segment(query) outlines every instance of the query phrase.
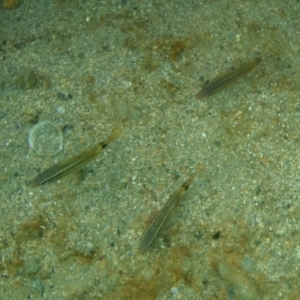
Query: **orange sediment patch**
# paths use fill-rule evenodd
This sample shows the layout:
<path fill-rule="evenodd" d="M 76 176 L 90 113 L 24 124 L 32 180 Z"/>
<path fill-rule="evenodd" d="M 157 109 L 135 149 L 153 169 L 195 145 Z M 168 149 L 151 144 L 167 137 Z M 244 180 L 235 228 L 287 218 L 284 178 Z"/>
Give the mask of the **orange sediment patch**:
<path fill-rule="evenodd" d="M 8 9 L 12 9 L 16 8 L 20 5 L 21 1 L 22 0 L 2 0 L 2 7 Z"/>

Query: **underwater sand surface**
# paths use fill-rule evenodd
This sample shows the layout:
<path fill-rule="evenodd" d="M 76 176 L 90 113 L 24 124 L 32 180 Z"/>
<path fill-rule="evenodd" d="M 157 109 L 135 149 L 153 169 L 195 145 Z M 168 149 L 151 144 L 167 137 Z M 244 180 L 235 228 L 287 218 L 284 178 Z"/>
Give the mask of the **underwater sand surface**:
<path fill-rule="evenodd" d="M 4 0 L 0 9 L 0 281 L 0 299 L 141 299 L 145 300 L 188 299 L 297 299 L 299 294 L 300 238 L 300 171 L 300 108 L 299 3 L 291 0 L 288 8 L 283 1 L 196 1 L 190 0 L 157 1 L 134 0 L 102 1 L 22 0 L 15 9 Z M 29 184 L 40 172 L 107 139 L 115 127 L 119 127 L 123 134 L 80 171 L 57 181 L 34 187 Z M 199 164 L 204 165 L 164 228 L 142 256 L 138 250 L 145 231 L 169 197 L 189 178 Z M 51 157 L 39 155 L 30 148 L 27 141 L 29 131 L 35 124 L 48 120 L 63 132 L 63 150 Z M 196 99 L 196 92 L 218 76 L 258 57 L 263 58 L 253 71 L 230 87 L 203 99 Z M 45 149 L 54 141 L 49 137 L 40 148 Z"/>

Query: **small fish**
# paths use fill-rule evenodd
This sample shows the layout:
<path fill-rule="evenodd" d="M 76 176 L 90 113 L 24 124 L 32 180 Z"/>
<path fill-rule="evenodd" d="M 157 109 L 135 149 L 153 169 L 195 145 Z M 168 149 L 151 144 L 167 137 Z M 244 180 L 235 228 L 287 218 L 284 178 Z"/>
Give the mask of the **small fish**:
<path fill-rule="evenodd" d="M 260 61 L 262 57 L 258 57 L 253 60 L 253 61 L 246 63 L 235 69 L 219 76 L 204 86 L 196 95 L 197 99 L 202 99 L 220 91 L 232 85 L 245 75 L 255 68 Z"/>
<path fill-rule="evenodd" d="M 181 201 L 184 197 L 187 191 L 193 180 L 200 171 L 201 167 L 202 166 L 198 166 L 195 172 L 191 175 L 189 179 L 183 183 L 181 187 L 169 197 L 169 198 L 152 221 L 150 225 L 147 229 L 143 237 L 139 247 L 139 253 L 142 254 L 146 252 L 151 246 L 154 240 L 159 232 L 167 222 L 171 214 Z"/>
<path fill-rule="evenodd" d="M 41 185 L 47 182 L 51 182 L 61 178 L 66 175 L 81 169 L 89 162 L 99 154 L 100 154 L 103 149 L 110 143 L 116 139 L 121 135 L 121 131 L 118 129 L 114 129 L 109 138 L 105 141 L 98 144 L 91 148 L 86 150 L 75 156 L 65 160 L 45 170 L 40 173 L 30 182 L 30 186 L 36 186 Z"/>

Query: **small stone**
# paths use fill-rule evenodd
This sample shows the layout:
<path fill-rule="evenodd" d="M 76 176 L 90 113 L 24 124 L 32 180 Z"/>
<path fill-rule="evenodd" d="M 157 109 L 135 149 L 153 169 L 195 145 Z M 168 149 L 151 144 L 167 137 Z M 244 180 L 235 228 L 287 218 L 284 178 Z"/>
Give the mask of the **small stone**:
<path fill-rule="evenodd" d="M 177 287 L 172 287 L 170 291 L 170 292 L 173 296 L 177 296 L 179 293 L 179 291 Z"/>
<path fill-rule="evenodd" d="M 24 273 L 28 275 L 33 275 L 37 273 L 40 269 L 40 264 L 39 260 L 34 258 L 29 258 L 31 259 L 27 259 L 24 264 Z"/>

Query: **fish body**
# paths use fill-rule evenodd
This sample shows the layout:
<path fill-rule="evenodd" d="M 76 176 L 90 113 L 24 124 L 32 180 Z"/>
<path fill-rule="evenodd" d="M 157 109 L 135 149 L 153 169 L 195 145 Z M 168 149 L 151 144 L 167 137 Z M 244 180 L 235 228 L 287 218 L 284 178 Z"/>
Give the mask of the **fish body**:
<path fill-rule="evenodd" d="M 200 165 L 196 170 L 190 177 L 187 181 L 185 181 L 179 189 L 172 194 L 154 218 L 149 226 L 146 231 L 141 241 L 139 248 L 139 253 L 142 254 L 146 252 L 151 246 L 153 242 L 157 235 L 161 230 L 167 222 L 171 214 L 178 205 L 182 200 L 186 194 L 188 189 L 191 184 L 193 180 L 200 171 Z"/>
<path fill-rule="evenodd" d="M 253 61 L 246 63 L 235 69 L 219 76 L 204 86 L 196 95 L 197 99 L 202 99 L 220 91 L 232 85 L 237 82 L 237 81 L 248 73 L 255 68 L 260 61 L 262 57 L 258 57 L 253 60 Z"/>
<path fill-rule="evenodd" d="M 119 129 L 115 129 L 107 140 L 96 145 L 91 148 L 86 150 L 75 156 L 67 159 L 61 162 L 56 164 L 40 173 L 30 182 L 30 186 L 36 186 L 41 185 L 47 182 L 51 182 L 61 178 L 71 173 L 81 169 L 89 162 L 99 154 L 100 154 L 103 149 L 110 143 L 116 139 L 121 135 L 121 131 Z"/>

